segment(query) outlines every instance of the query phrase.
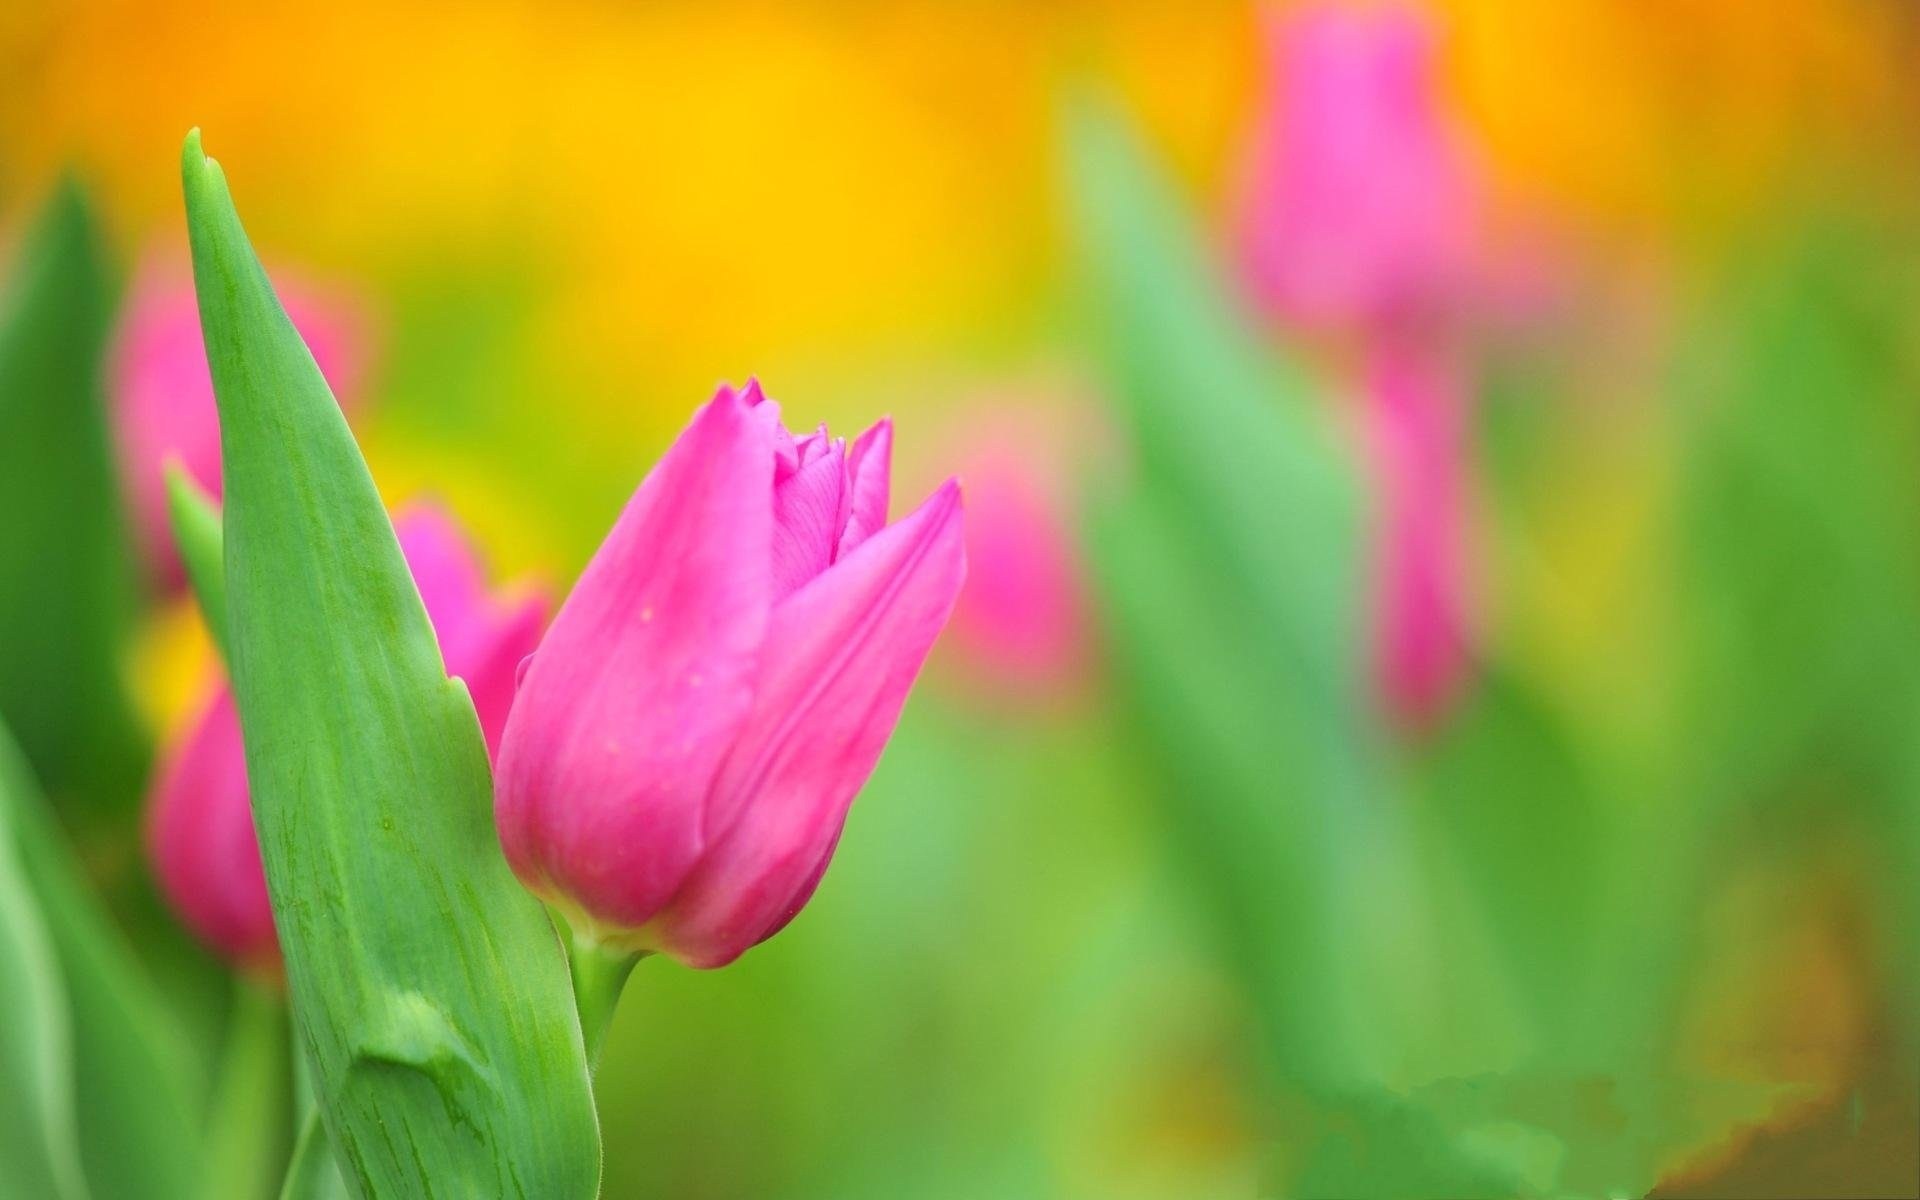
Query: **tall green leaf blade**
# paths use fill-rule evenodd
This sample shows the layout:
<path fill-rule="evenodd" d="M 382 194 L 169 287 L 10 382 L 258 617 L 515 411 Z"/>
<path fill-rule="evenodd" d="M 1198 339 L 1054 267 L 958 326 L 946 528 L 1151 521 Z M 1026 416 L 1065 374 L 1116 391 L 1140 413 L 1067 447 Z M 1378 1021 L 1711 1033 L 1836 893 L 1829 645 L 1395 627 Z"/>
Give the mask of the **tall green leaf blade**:
<path fill-rule="evenodd" d="M 0 789 L 10 800 L 0 814 L 0 842 L 16 847 L 53 942 L 71 1014 L 74 1080 L 83 1165 L 94 1194 L 119 1200 L 179 1200 L 196 1194 L 195 1124 L 197 1071 L 163 1000 L 92 888 L 18 751 L 0 729 Z"/>
<path fill-rule="evenodd" d="M 513 878 L 496 843 L 486 749 L 465 687 L 447 678 L 434 636 L 368 471 L 323 378 L 275 296 L 243 232 L 219 167 L 201 154 L 197 131 L 184 146 L 183 176 L 201 317 L 222 421 L 228 623 L 233 681 L 243 722 L 255 816 L 302 1043 L 315 1069 L 326 1128 L 352 1185 L 361 1196 L 478 1195 L 567 1199 L 594 1195 L 600 1155 L 588 1071 L 562 948 L 542 907 Z"/>
<path fill-rule="evenodd" d="M 1135 469 L 1096 504 L 1091 535 L 1118 662 L 1129 679 L 1139 720 L 1162 769 L 1166 819 L 1214 915 L 1226 962 L 1239 972 L 1262 1025 L 1266 1081 L 1282 1106 L 1305 1098 L 1313 1120 L 1291 1122 L 1296 1144 L 1279 1169 L 1302 1194 L 1514 1195 L 1516 1165 L 1478 1152 L 1401 1094 L 1395 1074 L 1416 1060 L 1484 1071 L 1501 1049 L 1490 1025 L 1441 1041 L 1425 998 L 1472 990 L 1440 946 L 1423 863 L 1405 808 L 1378 767 L 1385 757 L 1365 686 L 1365 517 L 1354 450 L 1340 443 L 1303 380 L 1263 348 L 1172 186 L 1118 111 L 1084 103 L 1068 126 L 1070 177 L 1104 327 L 1109 384 L 1131 441 Z"/>
<path fill-rule="evenodd" d="M 1260 1006 L 1281 1072 L 1294 1084 L 1322 1088 L 1356 1072 L 1356 1049 L 1342 1033 L 1341 965 L 1353 956 L 1354 928 L 1338 910 L 1375 798 L 1358 666 L 1360 509 L 1351 456 L 1336 444 L 1299 383 L 1282 372 L 1254 339 L 1171 189 L 1118 113 L 1090 103 L 1077 111 L 1068 131 L 1074 190 L 1106 328 L 1110 381 L 1131 435 L 1138 471 L 1095 513 L 1094 550 L 1115 625 L 1117 655 L 1132 678 L 1142 717 L 1173 783 L 1168 814 L 1212 895 Z"/>
<path fill-rule="evenodd" d="M 221 515 L 218 505 L 175 465 L 169 463 L 166 476 L 170 524 L 204 621 L 223 661 L 228 655 L 227 618 Z"/>
<path fill-rule="evenodd" d="M 1246 651 L 1235 632 L 1253 620 L 1221 621 L 1223 586 L 1160 509 L 1136 496 L 1113 496 L 1097 510 L 1092 532 L 1093 555 L 1107 586 L 1109 616 L 1123 662 L 1159 759 L 1171 846 L 1193 864 L 1225 957 L 1239 973 L 1264 1026 L 1269 1078 L 1317 1088 L 1346 1073 L 1347 1039 L 1329 965 L 1345 947 L 1327 939 L 1335 917 L 1326 907 L 1333 880 L 1314 839 L 1303 836 L 1300 805 L 1281 802 L 1272 758 L 1270 688 L 1258 671 L 1248 671 Z"/>
<path fill-rule="evenodd" d="M 48 793 L 61 800 L 77 795 L 95 814 L 125 812 L 137 798 L 144 753 L 120 672 L 135 596 L 101 391 L 100 365 L 111 313 L 113 288 L 90 210 L 78 187 L 68 183 L 59 189 L 22 246 L 0 314 L 0 513 L 0 712 Z"/>
<path fill-rule="evenodd" d="M 53 1200 L 82 1200 L 87 1194 L 81 1170 L 75 1124 L 70 1035 L 65 991 L 55 950 L 25 871 L 20 850 L 11 837 L 0 839 L 0 1004 L 6 1015 L 0 1023 L 0 1180 L 23 1196 L 45 1196 Z M 0 810 L 9 811 L 20 802 L 6 777 L 0 774 Z"/>
<path fill-rule="evenodd" d="M 1119 112 L 1088 100 L 1073 112 L 1068 144 L 1078 215 L 1099 293 L 1111 378 L 1147 481 L 1176 506 L 1194 549 L 1234 577 L 1271 624 L 1262 633 L 1291 672 L 1311 672 L 1301 689 L 1337 703 L 1293 719 L 1325 721 L 1334 753 L 1354 756 L 1360 735 L 1355 599 L 1360 593 L 1363 506 L 1353 454 L 1339 443 L 1325 414 L 1315 411 L 1307 386 L 1263 349 L 1175 193 Z"/>

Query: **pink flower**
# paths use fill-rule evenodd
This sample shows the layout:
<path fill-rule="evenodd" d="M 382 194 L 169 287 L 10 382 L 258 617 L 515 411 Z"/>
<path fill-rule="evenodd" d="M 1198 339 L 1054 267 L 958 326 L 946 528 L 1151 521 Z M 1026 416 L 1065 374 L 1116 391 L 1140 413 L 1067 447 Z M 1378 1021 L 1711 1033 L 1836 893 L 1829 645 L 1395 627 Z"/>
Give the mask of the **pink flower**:
<path fill-rule="evenodd" d="M 1368 369 L 1369 432 L 1382 501 L 1382 533 L 1379 548 L 1375 651 L 1380 692 L 1388 713 L 1412 732 L 1430 728 L 1449 708 L 1471 668 L 1465 545 L 1464 389 L 1455 357 L 1417 343 L 1387 337 L 1374 346 Z"/>
<path fill-rule="evenodd" d="M 1433 33 L 1421 15 L 1409 8 L 1358 9 L 1323 3 L 1268 18 L 1273 80 L 1255 137 L 1236 222 L 1242 272 L 1257 304 L 1296 325 L 1344 330 L 1426 308 L 1456 289 L 1468 269 L 1474 234 L 1474 205 L 1463 161 L 1441 115 L 1434 79 Z"/>
<path fill-rule="evenodd" d="M 109 357 L 109 378 L 122 480 L 135 529 L 153 573 L 164 587 L 175 587 L 184 579 L 168 523 L 164 467 L 169 458 L 179 461 L 196 483 L 213 496 L 220 496 L 221 476 L 219 425 L 191 275 L 184 265 L 154 257 L 143 266 L 133 286 Z M 356 312 L 342 303 L 296 285 L 278 287 L 288 312 L 343 405 L 352 409 L 362 368 L 365 334 Z"/>
<path fill-rule="evenodd" d="M 562 905 L 581 934 L 633 950 L 662 951 L 698 968 L 723 965 L 782 928 L 809 899 L 828 863 L 854 796 L 876 764 L 918 672 L 953 605 L 965 572 L 958 486 L 950 480 L 908 517 L 887 525 L 891 429 L 883 420 L 847 447 L 824 430 L 796 440 L 782 426 L 777 408 L 753 386 L 719 390 L 639 487 L 562 608 L 524 674 L 501 749 L 495 813 L 506 857 L 528 887 Z"/>
<path fill-rule="evenodd" d="M 1084 565 L 1067 516 L 1062 464 L 1049 453 L 1049 441 L 1007 414 L 975 420 L 989 431 L 964 456 L 960 474 L 967 482 L 969 500 L 966 527 L 968 576 L 953 615 L 945 659 L 968 678 L 987 687 L 998 699 L 1056 698 L 1074 691 L 1084 680 L 1091 656 Z"/>
<path fill-rule="evenodd" d="M 272 969 L 278 962 L 278 945 L 251 813 L 241 728 L 229 687 L 222 681 L 198 719 L 160 764 L 149 804 L 148 842 L 160 886 L 181 918 L 201 939 L 244 969 Z M 542 595 L 498 597 L 487 591 L 479 565 L 452 519 L 435 507 L 415 504 L 399 516 L 394 527 L 438 639 L 449 674 L 461 678 L 470 690 L 490 754 L 497 748 L 512 698 L 516 666 L 538 643 L 549 605 Z"/>
<path fill-rule="evenodd" d="M 449 675 L 463 680 L 472 698 L 491 760 L 497 759 L 522 661 L 538 647 L 552 606 L 547 593 L 519 588 L 499 595 L 488 588 L 482 565 L 463 532 L 448 513 L 433 504 L 415 503 L 403 510 L 394 521 L 396 535 L 434 629 Z"/>
<path fill-rule="evenodd" d="M 183 738 L 169 748 L 158 767 L 149 803 L 148 846 L 158 882 L 178 916 L 198 938 L 237 965 L 249 969 L 271 969 L 280 958 L 269 898 L 252 819 L 241 728 L 230 688 L 223 680 Z"/>

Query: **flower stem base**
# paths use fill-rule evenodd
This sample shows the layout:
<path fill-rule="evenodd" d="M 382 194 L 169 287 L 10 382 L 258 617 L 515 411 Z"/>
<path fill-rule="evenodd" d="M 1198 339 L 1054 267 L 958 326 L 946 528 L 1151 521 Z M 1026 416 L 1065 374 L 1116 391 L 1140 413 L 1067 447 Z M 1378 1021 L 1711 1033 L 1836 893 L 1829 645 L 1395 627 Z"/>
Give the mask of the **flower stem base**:
<path fill-rule="evenodd" d="M 569 931 L 569 959 L 577 1007 L 589 1066 L 597 1071 L 603 1044 L 626 982 L 643 953 L 610 946 Z"/>

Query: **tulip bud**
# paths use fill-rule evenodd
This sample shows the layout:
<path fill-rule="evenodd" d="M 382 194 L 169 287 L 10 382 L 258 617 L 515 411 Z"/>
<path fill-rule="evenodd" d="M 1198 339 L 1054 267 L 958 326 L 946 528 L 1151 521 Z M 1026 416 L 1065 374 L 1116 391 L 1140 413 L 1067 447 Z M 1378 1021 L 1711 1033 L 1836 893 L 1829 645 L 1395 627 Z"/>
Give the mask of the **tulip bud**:
<path fill-rule="evenodd" d="M 584 938 L 631 952 L 659 950 L 695 967 L 722 966 L 783 927 L 810 897 L 837 842 L 849 805 L 876 763 L 921 665 L 950 612 L 964 575 L 959 486 L 950 480 L 908 517 L 887 526 L 891 430 L 883 421 L 847 447 L 824 430 L 795 440 L 780 423 L 778 408 L 750 384 L 742 393 L 724 388 L 707 404 L 636 491 L 529 663 L 507 724 L 496 788 L 496 816 L 506 857 L 528 887 L 561 906 Z"/>
<path fill-rule="evenodd" d="M 230 689 L 223 680 L 190 729 L 164 756 L 150 800 L 149 847 L 161 888 L 183 920 L 199 937 L 241 968 L 270 970 L 278 965 L 278 945 L 252 817 L 241 727 Z M 500 744 L 519 662 L 538 644 L 548 605 L 542 596 L 498 597 L 488 591 L 479 563 L 450 517 L 435 507 L 415 504 L 397 517 L 394 528 L 439 642 L 448 673 L 463 680 L 471 694 L 490 753 Z"/>
<path fill-rule="evenodd" d="M 1085 688 L 1092 661 L 1090 605 L 1072 511 L 1066 437 L 1025 413 L 987 408 L 969 413 L 971 429 L 961 437 L 961 473 L 968 482 L 966 533 L 968 577 L 959 598 L 942 655 L 948 668 L 992 703 L 1027 708 L 1076 697 Z"/>
<path fill-rule="evenodd" d="M 1279 317 L 1301 327 L 1349 329 L 1401 316 L 1455 291 L 1472 252 L 1475 208 L 1461 152 L 1442 119 L 1433 61 L 1434 33 L 1420 13 L 1396 6 L 1370 11 L 1323 3 L 1268 17 L 1273 80 L 1252 146 L 1237 221 L 1241 268 L 1255 300 Z"/>
<path fill-rule="evenodd" d="M 220 429 L 192 279 L 187 270 L 157 259 L 147 262 L 136 279 L 109 354 L 109 378 L 122 485 L 150 571 L 169 589 L 181 583 L 181 566 L 169 527 L 164 464 L 176 460 L 201 489 L 218 498 L 221 484 Z M 355 310 L 339 301 L 296 287 L 282 287 L 286 308 L 343 406 L 352 407 L 364 355 L 365 334 Z"/>

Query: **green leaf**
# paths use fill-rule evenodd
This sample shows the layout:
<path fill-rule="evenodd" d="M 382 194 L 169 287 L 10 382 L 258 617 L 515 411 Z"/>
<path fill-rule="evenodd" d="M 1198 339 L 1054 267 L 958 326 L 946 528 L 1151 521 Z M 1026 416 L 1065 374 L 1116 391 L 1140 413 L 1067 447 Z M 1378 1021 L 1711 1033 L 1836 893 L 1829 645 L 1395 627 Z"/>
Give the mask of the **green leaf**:
<path fill-rule="evenodd" d="M 0 790 L 9 797 L 0 834 L 18 849 L 55 948 L 71 1012 L 75 1082 L 82 1152 L 87 1177 L 96 1196 L 128 1200 L 173 1200 L 194 1195 L 196 1070 L 162 998 L 92 889 L 18 752 L 0 730 Z"/>
<path fill-rule="evenodd" d="M 323 1123 L 317 1111 L 310 1115 L 303 1126 L 279 1195 L 281 1200 L 346 1200 L 351 1194 L 346 1188 Z"/>
<path fill-rule="evenodd" d="M 286 1005 L 270 986 L 243 978 L 236 980 L 236 997 L 209 1106 L 200 1187 L 210 1196 L 265 1197 L 276 1193 L 288 1162 L 292 1093 Z"/>
<path fill-rule="evenodd" d="M 7 514 L 0 524 L 0 712 L 51 797 L 76 797 L 93 817 L 126 813 L 137 799 L 145 755 L 121 677 L 121 661 L 135 604 L 134 581 L 126 544 L 102 398 L 100 368 L 113 292 L 90 210 L 77 186 L 62 185 L 24 241 L 0 313 L 0 512 Z"/>
<path fill-rule="evenodd" d="M 1103 578 L 1116 647 L 1162 775 L 1152 793 L 1167 799 L 1163 811 L 1172 849 L 1184 856 L 1221 941 L 1220 957 L 1239 971 L 1264 1028 L 1269 1079 L 1316 1088 L 1343 1074 L 1352 1047 L 1330 971 L 1344 944 L 1335 934 L 1328 860 L 1315 851 L 1319 841 L 1305 834 L 1303 805 L 1282 799 L 1274 752 L 1270 681 L 1250 669 L 1240 633 L 1258 614 L 1226 612 L 1223 600 L 1233 596 L 1158 508 L 1135 497 L 1115 496 L 1098 509 L 1092 532 L 1094 558 Z"/>
<path fill-rule="evenodd" d="M 166 469 L 170 524 L 205 624 L 223 660 L 228 657 L 227 610 L 220 508 L 177 465 L 169 463 Z"/>
<path fill-rule="evenodd" d="M 1293 1145 L 1275 1167 L 1311 1195 L 1515 1195 L 1520 1164 L 1474 1148 L 1399 1094 L 1393 1074 L 1415 1060 L 1484 1068 L 1495 1060 L 1486 1022 L 1470 1033 L 1452 1030 L 1442 1051 L 1428 1000 L 1475 991 L 1439 939 L 1430 886 L 1404 804 L 1378 766 L 1386 757 L 1365 684 L 1363 551 L 1366 532 L 1357 464 L 1302 381 L 1261 346 L 1173 188 L 1117 112 L 1083 104 L 1068 130 L 1073 186 L 1106 333 L 1107 374 L 1134 452 L 1133 472 L 1097 500 L 1090 533 L 1117 660 L 1133 690 L 1133 707 L 1161 770 L 1165 820 L 1220 933 L 1222 960 L 1239 972 L 1260 1023 L 1268 1098 L 1288 1111 Z"/>
<path fill-rule="evenodd" d="M 1913 692 L 1920 670 L 1909 633 L 1920 618 L 1920 579 L 1911 550 L 1919 536 L 1913 464 L 1920 442 L 1913 415 L 1914 371 L 1901 369 L 1911 338 L 1912 267 L 1888 265 L 1873 231 L 1820 222 L 1757 252 L 1707 302 L 1686 339 L 1679 386 L 1684 482 L 1679 498 L 1684 570 L 1680 591 L 1691 669 L 1686 750 L 1725 798 L 1778 794 L 1783 776 L 1810 768 L 1826 773 L 1883 761 L 1911 736 L 1900 707 L 1861 699 Z"/>
<path fill-rule="evenodd" d="M 1611 1018 L 1589 1005 L 1595 914 L 1606 836 L 1587 769 L 1558 719 L 1510 673 L 1493 670 L 1431 751 L 1417 804 L 1430 815 L 1459 861 L 1504 951 L 1507 968 L 1531 1008 L 1535 1035 L 1547 1045 L 1563 1049 L 1574 1046 L 1582 1023 Z"/>
<path fill-rule="evenodd" d="M 1249 649 L 1270 654 L 1290 673 L 1308 672 L 1300 690 L 1335 703 L 1290 719 L 1321 724 L 1329 756 L 1354 756 L 1360 719 L 1356 598 L 1360 593 L 1363 505 L 1354 456 L 1338 439 L 1303 382 L 1262 348 L 1169 183 L 1118 112 L 1089 100 L 1073 112 L 1068 146 L 1075 198 L 1105 327 L 1108 367 L 1146 484 L 1173 506 L 1195 551 L 1227 575 L 1270 622 Z"/>
<path fill-rule="evenodd" d="M 1246 973 L 1278 1076 L 1291 1085 L 1322 1089 L 1354 1075 L 1364 1019 L 1341 986 L 1356 934 L 1340 906 L 1374 847 L 1365 823 L 1376 803 L 1371 730 L 1359 673 L 1360 511 L 1354 467 L 1301 386 L 1259 347 L 1171 188 L 1117 113 L 1089 103 L 1076 111 L 1069 129 L 1070 165 L 1106 337 L 1110 385 L 1131 436 L 1137 469 L 1095 512 L 1092 549 L 1115 631 L 1115 653 L 1133 688 L 1136 710 L 1168 779 L 1166 817 L 1227 940 L 1227 959 Z M 1368 868 L 1390 872 L 1386 858 Z"/>
<path fill-rule="evenodd" d="M 316 1074 L 323 1119 L 351 1184 L 361 1196 L 480 1195 L 566 1200 L 595 1194 L 601 1160 L 588 1070 L 562 946 L 542 907 L 512 876 L 497 845 L 486 749 L 465 686 L 447 678 L 433 633 L 366 466 L 320 373 L 276 297 L 241 228 L 219 166 L 202 155 L 197 130 L 183 148 L 183 178 L 202 322 L 222 424 L 230 668 L 245 732 L 255 819 L 289 978 L 296 1026 Z"/>
<path fill-rule="evenodd" d="M 55 1200 L 79 1200 L 87 1195 L 81 1171 L 75 1125 L 70 1035 L 65 991 L 55 950 L 25 872 L 19 847 L 12 838 L 0 838 L 0 995 L 5 1001 L 5 1019 L 0 1024 L 0 1179 L 23 1196 L 45 1196 Z M 5 775 L 0 780 L 0 818 L 20 803 Z"/>

